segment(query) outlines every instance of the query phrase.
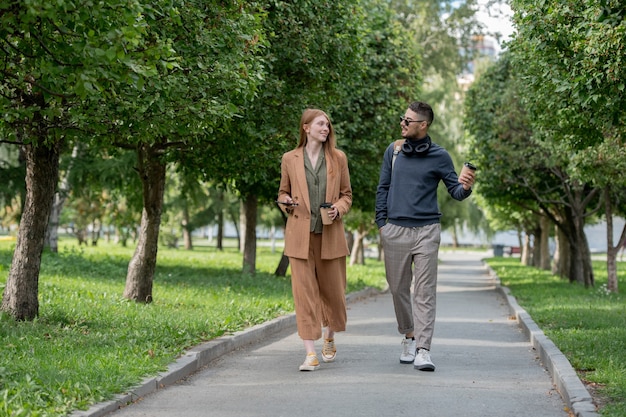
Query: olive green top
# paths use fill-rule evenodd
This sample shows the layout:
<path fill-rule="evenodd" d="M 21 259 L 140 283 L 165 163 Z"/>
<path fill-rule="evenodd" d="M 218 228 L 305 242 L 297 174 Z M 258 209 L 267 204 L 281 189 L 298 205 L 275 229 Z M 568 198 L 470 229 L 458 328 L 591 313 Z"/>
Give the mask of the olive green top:
<path fill-rule="evenodd" d="M 320 205 L 325 202 L 326 190 L 327 183 L 325 155 L 322 147 L 317 161 L 317 165 L 314 169 L 306 151 L 304 153 L 305 169 L 307 184 L 309 192 L 309 198 L 311 210 L 311 221 L 310 232 L 322 233 L 323 227 L 320 214 Z"/>

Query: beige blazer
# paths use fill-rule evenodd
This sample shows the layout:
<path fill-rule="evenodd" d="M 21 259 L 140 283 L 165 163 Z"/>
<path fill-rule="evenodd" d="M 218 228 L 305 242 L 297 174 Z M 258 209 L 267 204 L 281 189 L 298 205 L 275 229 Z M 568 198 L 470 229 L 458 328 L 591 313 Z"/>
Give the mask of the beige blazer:
<path fill-rule="evenodd" d="M 300 205 L 293 207 L 280 206 L 282 210 L 288 214 L 288 218 L 285 230 L 285 245 L 284 252 L 286 256 L 302 259 L 307 259 L 309 255 L 309 237 L 310 233 L 311 209 L 304 165 L 304 146 L 283 154 L 281 165 L 281 178 L 278 195 L 278 201 L 285 201 L 288 195 Z M 322 242 L 322 259 L 333 259 L 346 256 L 349 254 L 342 217 L 348 212 L 352 204 L 352 195 L 347 158 L 343 151 L 335 150 L 335 157 L 336 163 L 332 174 L 328 174 L 331 162 L 329 151 L 325 149 L 325 153 L 327 172 L 327 185 L 325 201 L 335 204 L 339 211 L 339 217 L 330 225 L 323 225 Z M 320 210 L 317 206 L 314 210 Z"/>

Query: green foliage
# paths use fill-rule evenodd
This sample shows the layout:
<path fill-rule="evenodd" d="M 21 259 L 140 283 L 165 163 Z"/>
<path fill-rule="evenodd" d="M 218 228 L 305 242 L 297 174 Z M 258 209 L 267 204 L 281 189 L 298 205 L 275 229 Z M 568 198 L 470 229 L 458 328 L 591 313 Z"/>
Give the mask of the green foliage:
<path fill-rule="evenodd" d="M 203 169 L 208 179 L 227 182 L 243 195 L 254 195 L 265 201 L 274 200 L 280 176 L 280 158 L 284 152 L 296 146 L 300 116 L 306 107 L 317 107 L 327 111 L 333 103 L 347 101 L 343 87 L 355 75 L 360 73 L 362 68 L 361 45 L 364 11 L 359 0 L 339 2 L 314 0 L 279 1 L 269 0 L 260 3 L 265 15 L 263 22 L 268 44 L 261 57 L 266 66 L 263 83 L 259 87 L 256 97 L 242 106 L 240 117 L 223 127 L 224 131 L 216 148 L 220 157 L 215 163 L 205 165 Z"/>
<path fill-rule="evenodd" d="M 147 305 L 121 299 L 128 260 L 133 249 L 101 243 L 100 247 L 77 247 L 75 240 L 60 240 L 58 254 L 45 253 L 42 262 L 39 317 L 32 322 L 17 322 L 5 315 L 0 318 L 0 336 L 3 342 L 0 348 L 0 415 L 23 416 L 64 416 L 74 409 L 85 409 L 91 404 L 108 399 L 138 383 L 145 377 L 165 370 L 167 365 L 187 349 L 201 342 L 234 332 L 291 312 L 293 305 L 289 277 L 277 277 L 272 274 L 282 254 L 259 249 L 258 270 L 255 276 L 240 273 L 241 255 L 233 244 L 222 252 L 197 245 L 193 252 L 160 248 L 155 280 L 155 301 Z M 384 268 L 381 262 L 372 262 L 370 266 L 350 267 L 348 275 L 348 292 L 356 291 L 368 286 L 381 288 L 384 282 Z M 13 249 L 9 241 L 0 243 L 0 283 L 6 279 Z"/>
<path fill-rule="evenodd" d="M 361 72 L 355 67 L 351 76 L 343 83 L 341 97 L 331 108 L 338 134 L 338 147 L 346 152 L 350 168 L 351 183 L 353 188 L 353 208 L 373 213 L 381 160 L 385 149 L 399 134 L 398 117 L 419 94 L 422 82 L 420 48 L 414 36 L 402 26 L 394 11 L 386 1 L 370 1 L 365 25 L 367 29 L 363 35 L 363 46 L 361 58 L 365 66 Z"/>
<path fill-rule="evenodd" d="M 577 284 L 571 284 L 545 271 L 521 265 L 518 260 L 506 258 L 491 258 L 486 261 L 497 274 L 503 285 L 510 289 L 512 294 L 544 332 L 566 356 L 582 380 L 600 386 L 599 395 L 607 400 L 606 406 L 600 412 L 603 417 L 618 417 L 626 414 L 626 360 L 624 354 L 624 347 L 626 343 L 626 297 L 622 294 L 608 292 L 606 288 L 607 281 L 606 262 L 594 261 L 593 267 L 596 278 L 596 289 L 587 289 Z M 618 262 L 618 278 L 622 285 L 626 284 L 626 262 Z"/>
<path fill-rule="evenodd" d="M 462 2 L 446 1 L 435 2 L 423 0 L 401 0 L 393 2 L 401 20 L 414 38 L 414 42 L 419 45 L 422 65 L 421 75 L 423 82 L 419 96 L 411 98 L 432 104 L 436 119 L 429 129 L 429 133 L 434 142 L 444 147 L 450 154 L 459 173 L 463 162 L 469 159 L 464 141 L 462 110 L 464 93 L 456 78 L 464 72 L 470 63 L 479 57 L 480 52 L 476 47 L 477 36 L 481 36 L 484 28 L 476 19 L 477 1 L 471 0 Z M 476 205 L 473 197 L 463 202 L 456 201 L 451 198 L 444 186 L 440 184 L 438 191 L 439 206 L 443 214 L 441 221 L 442 230 L 448 230 L 455 236 L 457 229 L 464 226 L 471 230 L 478 230 L 482 224 L 482 216 Z"/>
<path fill-rule="evenodd" d="M 136 158 L 134 154 L 128 151 L 107 149 L 76 142 L 72 154 L 63 155 L 60 162 L 60 171 L 67 184 L 67 189 L 58 190 L 67 197 L 61 216 L 60 223 L 62 227 L 71 227 L 75 234 L 86 232 L 87 226 L 95 223 L 115 230 L 119 236 L 126 240 L 140 220 L 142 203 L 141 194 L 134 191 L 141 188 L 140 180 L 133 168 L 134 162 Z"/>
<path fill-rule="evenodd" d="M 551 154 L 560 154 L 569 165 L 567 172 L 573 179 L 603 186 L 620 177 L 622 171 L 613 168 L 619 164 L 620 156 L 611 158 L 611 152 L 605 153 L 605 158 L 597 159 L 598 155 L 590 150 L 602 145 L 616 149 L 623 148 L 626 129 L 626 92 L 624 88 L 625 71 L 623 63 L 626 45 L 626 24 L 623 6 L 616 1 L 590 1 L 574 2 L 518 0 L 512 3 L 517 12 L 514 17 L 519 33 L 510 45 L 516 76 L 526 87 L 518 91 L 531 117 L 535 140 L 541 141 Z M 587 169 L 591 166 L 604 165 L 603 169 Z"/>
<path fill-rule="evenodd" d="M 518 0 L 513 2 L 513 7 L 517 12 L 514 17 L 519 33 L 511 46 L 519 60 L 519 68 L 523 73 L 532 97 L 528 97 L 536 109 L 533 113 L 544 128 L 574 135 L 566 139 L 572 149 L 580 149 L 598 142 L 609 129 L 616 128 L 623 132 L 626 94 L 624 90 L 625 68 L 623 61 L 626 44 L 626 25 L 623 6 L 617 0 L 573 2 Z"/>
<path fill-rule="evenodd" d="M 26 4 L 4 1 L 0 5 L 0 33 L 5 45 L 0 51 L 4 63 L 0 86 L 3 92 L 0 96 L 0 105 L 5 110 L 0 128 L 5 128 L 9 139 L 33 141 L 41 138 L 33 137 L 20 137 L 13 127 L 26 121 L 41 122 L 43 118 L 48 122 L 64 120 L 55 124 L 54 128 L 67 128 L 75 124 L 70 120 L 73 115 L 80 117 L 82 110 L 77 104 L 113 96 L 120 91 L 122 85 L 140 85 L 145 78 L 156 75 L 158 61 L 168 61 L 172 53 L 167 43 L 155 42 L 147 36 L 146 17 L 165 3 L 142 4 L 137 1 L 116 1 L 93 3 L 88 7 L 64 0 L 53 2 L 34 0 Z"/>
<path fill-rule="evenodd" d="M 0 183 L 4 185 L 0 189 L 0 225 L 7 227 L 19 222 L 19 218 L 21 214 L 21 206 L 25 197 L 25 166 L 22 160 L 18 149 L 0 142 Z"/>
<path fill-rule="evenodd" d="M 622 13 L 624 8 L 615 1 L 585 1 L 577 2 L 518 0 L 512 2 L 517 33 L 510 43 L 504 61 L 496 64 L 495 70 L 486 72 L 472 88 L 466 108 L 469 129 L 475 142 L 474 153 L 486 163 L 485 187 L 481 191 L 485 200 L 499 206 L 492 213 L 515 216 L 527 224 L 525 211 L 547 216 L 567 236 L 572 264 L 564 273 L 574 279 L 593 284 L 588 245 L 582 233 L 585 220 L 595 215 L 604 203 L 607 218 L 622 210 L 623 204 L 623 149 L 626 126 L 624 122 L 623 60 L 626 34 Z M 600 194 L 607 196 L 600 201 Z"/>
<path fill-rule="evenodd" d="M 523 229 L 523 225 L 530 220 L 532 211 L 538 212 L 536 201 L 540 195 L 550 195 L 548 189 L 555 187 L 555 181 L 547 181 L 552 178 L 545 166 L 546 153 L 538 149 L 531 139 L 528 115 L 519 100 L 519 85 L 512 72 L 509 54 L 505 52 L 501 57 L 482 74 L 468 90 L 464 104 L 465 124 L 469 134 L 468 143 L 471 159 L 479 166 L 477 186 L 478 199 L 486 214 L 492 228 L 498 230 Z M 541 189 L 541 193 L 533 193 L 533 188 Z M 544 188 L 539 188 L 539 184 L 544 184 Z"/>

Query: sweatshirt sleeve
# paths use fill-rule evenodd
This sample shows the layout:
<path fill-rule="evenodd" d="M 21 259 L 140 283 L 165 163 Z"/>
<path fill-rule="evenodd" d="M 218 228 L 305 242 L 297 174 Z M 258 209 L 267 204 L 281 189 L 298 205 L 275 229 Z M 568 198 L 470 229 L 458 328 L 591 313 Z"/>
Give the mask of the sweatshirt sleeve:
<path fill-rule="evenodd" d="M 375 216 L 375 221 L 378 227 L 380 228 L 386 224 L 387 218 L 387 199 L 391 182 L 393 150 L 393 142 L 386 150 L 383 156 L 382 166 L 381 166 L 378 186 L 376 195 Z"/>
<path fill-rule="evenodd" d="M 447 174 L 442 177 L 442 180 L 444 183 L 450 196 L 454 199 L 460 201 L 464 200 L 472 194 L 472 189 L 466 190 L 464 189 L 462 184 L 458 181 L 458 177 L 451 159 L 448 154 L 447 160 L 449 160 Z"/>

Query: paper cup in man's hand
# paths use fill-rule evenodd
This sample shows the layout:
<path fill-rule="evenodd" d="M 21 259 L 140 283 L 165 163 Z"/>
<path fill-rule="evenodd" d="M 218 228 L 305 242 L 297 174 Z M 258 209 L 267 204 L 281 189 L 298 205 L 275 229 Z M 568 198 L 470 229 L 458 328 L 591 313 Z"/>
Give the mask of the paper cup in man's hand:
<path fill-rule="evenodd" d="M 465 162 L 462 168 L 461 172 L 459 176 L 461 176 L 465 173 L 469 171 L 475 172 L 477 168 L 473 164 L 469 162 Z"/>

